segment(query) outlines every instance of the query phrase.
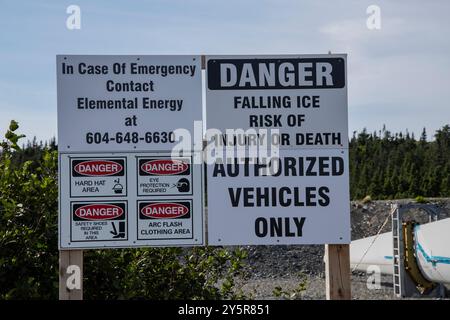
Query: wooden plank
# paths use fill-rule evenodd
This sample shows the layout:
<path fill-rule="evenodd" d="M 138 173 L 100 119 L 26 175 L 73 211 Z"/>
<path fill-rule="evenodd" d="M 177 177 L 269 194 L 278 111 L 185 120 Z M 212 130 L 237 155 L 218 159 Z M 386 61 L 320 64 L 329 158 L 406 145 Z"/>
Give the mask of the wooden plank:
<path fill-rule="evenodd" d="M 83 300 L 83 250 L 60 250 L 59 253 L 60 260 L 59 261 L 59 300 Z M 69 288 L 67 281 L 69 278 Z M 79 288 L 77 288 L 79 283 Z"/>
<path fill-rule="evenodd" d="M 351 298 L 350 266 L 349 247 L 348 243 L 340 245 L 336 244 L 327 244 L 325 247 L 325 260 L 326 292 L 326 300 L 350 300 Z"/>

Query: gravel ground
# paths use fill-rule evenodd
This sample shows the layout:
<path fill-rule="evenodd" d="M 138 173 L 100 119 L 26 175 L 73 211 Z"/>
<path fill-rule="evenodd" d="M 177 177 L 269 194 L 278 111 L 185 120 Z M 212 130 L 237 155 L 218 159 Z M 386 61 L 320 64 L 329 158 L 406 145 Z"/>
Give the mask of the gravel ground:
<path fill-rule="evenodd" d="M 304 246 L 251 246 L 245 247 L 248 252 L 248 263 L 247 276 L 243 279 L 238 280 L 238 288 L 242 287 L 242 291 L 256 299 L 273 299 L 286 298 L 296 290 L 301 281 L 301 274 L 306 278 L 306 290 L 297 294 L 294 298 L 311 299 L 325 299 L 325 292 L 324 265 L 323 261 L 324 245 L 306 245 Z M 379 230 L 389 215 L 391 205 L 395 201 L 373 201 L 369 203 L 351 202 L 352 239 L 355 240 L 377 234 Z M 394 299 L 392 288 L 392 276 L 386 275 L 381 277 L 381 288 L 369 290 L 367 286 L 367 275 L 355 272 L 352 276 L 352 293 L 353 299 Z M 450 217 L 450 199 L 432 199 L 433 203 L 438 204 L 441 209 L 441 218 Z M 407 214 L 406 219 L 412 219 L 421 223 L 427 222 L 427 215 L 417 210 L 413 210 Z M 391 230 L 391 223 L 390 218 L 381 232 L 387 232 Z M 273 290 L 279 286 L 285 294 L 275 296 Z M 409 203 L 413 200 L 400 200 L 396 203 Z"/>
<path fill-rule="evenodd" d="M 306 289 L 293 297 L 291 295 L 295 293 L 301 281 L 299 277 L 276 278 L 268 278 L 252 279 L 252 281 L 244 282 L 240 283 L 243 292 L 255 299 L 289 299 L 291 298 L 309 300 L 321 300 L 325 299 L 325 280 L 323 276 L 315 275 L 317 276 L 308 276 L 306 282 Z M 392 292 L 392 276 L 381 276 L 381 285 L 379 289 L 367 289 L 367 276 L 363 275 L 352 275 L 351 284 L 352 298 L 357 300 L 362 299 L 366 299 L 391 300 L 395 298 Z M 276 287 L 281 287 L 287 294 L 277 297 L 273 294 Z"/>

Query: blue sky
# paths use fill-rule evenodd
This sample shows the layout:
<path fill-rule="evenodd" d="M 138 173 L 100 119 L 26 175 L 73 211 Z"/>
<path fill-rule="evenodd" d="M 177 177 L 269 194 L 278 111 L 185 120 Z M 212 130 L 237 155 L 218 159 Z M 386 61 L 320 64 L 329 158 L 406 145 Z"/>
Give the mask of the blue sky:
<path fill-rule="evenodd" d="M 351 0 L 271 1 L 214 1 L 210 0 L 174 1 L 38 1 L 0 0 L 0 131 L 4 132 L 10 119 L 18 120 L 24 133 L 30 138 L 36 136 L 40 139 L 46 139 L 56 135 L 56 54 L 278 54 L 325 53 L 329 51 L 348 54 L 349 107 L 349 132 L 366 127 L 369 131 L 380 130 L 384 123 L 390 131 L 409 131 L 419 135 L 424 126 L 430 134 L 450 121 L 450 18 L 450 0 L 422 1 L 418 0 L 378 1 Z M 81 30 L 67 30 L 66 25 L 66 9 L 71 3 L 81 7 Z M 381 30 L 369 30 L 366 26 L 366 9 L 373 3 L 381 8 Z"/>

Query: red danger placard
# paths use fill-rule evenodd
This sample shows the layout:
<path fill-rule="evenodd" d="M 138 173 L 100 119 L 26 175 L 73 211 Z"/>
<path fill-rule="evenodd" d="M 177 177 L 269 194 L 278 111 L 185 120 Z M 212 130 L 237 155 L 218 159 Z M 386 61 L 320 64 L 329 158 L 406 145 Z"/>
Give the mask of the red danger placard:
<path fill-rule="evenodd" d="M 106 220 L 118 218 L 124 214 L 124 209 L 118 205 L 112 204 L 85 204 L 87 205 L 82 205 L 78 207 L 74 210 L 74 217 L 86 220 Z"/>
<path fill-rule="evenodd" d="M 185 175 L 189 174 L 190 170 L 190 163 L 186 161 L 175 159 L 140 159 L 140 175 L 155 175 L 159 176 L 164 175 Z"/>
<path fill-rule="evenodd" d="M 190 203 L 161 203 L 158 202 L 154 203 L 144 204 L 140 211 L 141 215 L 148 218 L 157 219 L 169 219 L 180 218 L 189 214 L 190 212 Z"/>
<path fill-rule="evenodd" d="M 72 176 L 77 177 L 95 177 L 118 176 L 124 176 L 124 171 L 125 167 L 123 159 L 78 159 L 72 161 Z"/>
<path fill-rule="evenodd" d="M 98 161 L 87 161 L 77 164 L 74 168 L 75 173 L 84 176 L 106 176 L 115 175 L 123 171 L 123 166 L 115 162 L 111 161 L 100 160 Z"/>

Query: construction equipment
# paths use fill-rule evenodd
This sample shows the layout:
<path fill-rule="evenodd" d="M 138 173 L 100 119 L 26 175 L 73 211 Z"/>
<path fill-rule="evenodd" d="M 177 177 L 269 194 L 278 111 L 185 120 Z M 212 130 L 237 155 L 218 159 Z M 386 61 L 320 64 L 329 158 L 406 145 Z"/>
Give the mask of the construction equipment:
<path fill-rule="evenodd" d="M 439 207 L 434 204 L 394 204 L 391 211 L 392 231 L 374 236 L 352 241 L 350 251 L 351 269 L 366 272 L 370 266 L 377 266 L 382 274 L 389 274 L 393 275 L 394 294 L 398 297 L 425 296 L 435 296 L 442 297 L 445 293 L 445 284 L 450 284 L 450 218 L 439 220 Z M 404 213 L 412 209 L 420 209 L 428 214 L 430 223 L 420 225 L 413 221 L 404 221 Z"/>

